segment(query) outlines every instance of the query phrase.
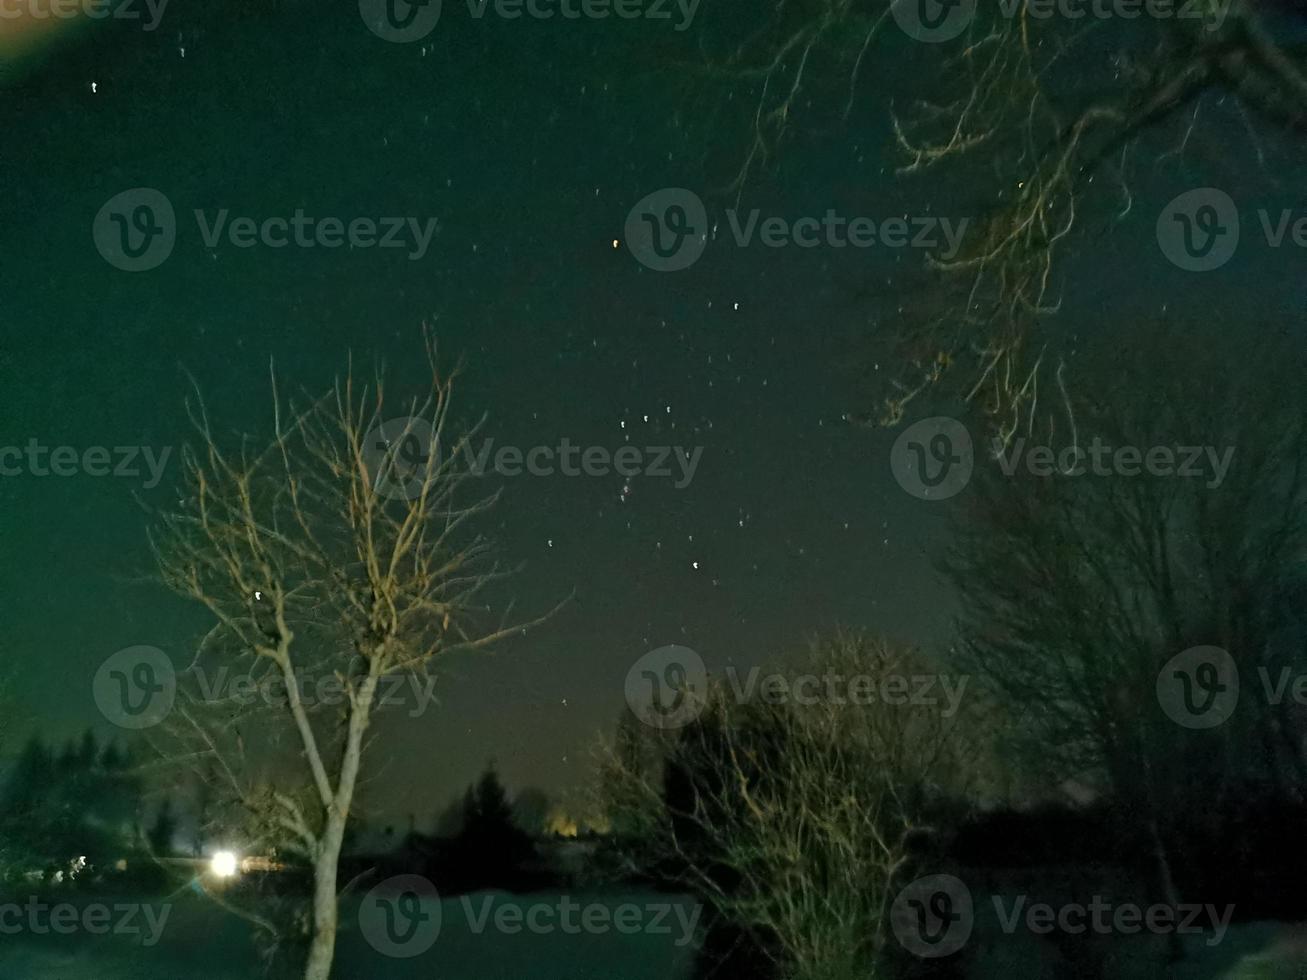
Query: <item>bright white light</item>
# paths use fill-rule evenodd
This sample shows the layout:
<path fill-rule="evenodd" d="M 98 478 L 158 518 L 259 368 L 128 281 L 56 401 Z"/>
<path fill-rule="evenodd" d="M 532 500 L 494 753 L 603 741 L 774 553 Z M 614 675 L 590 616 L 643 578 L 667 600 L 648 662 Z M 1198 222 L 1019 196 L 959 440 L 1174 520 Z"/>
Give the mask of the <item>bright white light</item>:
<path fill-rule="evenodd" d="M 223 850 L 215 853 L 211 860 L 211 870 L 218 878 L 228 878 L 233 877 L 238 873 L 239 863 L 236 855 L 230 851 Z"/>

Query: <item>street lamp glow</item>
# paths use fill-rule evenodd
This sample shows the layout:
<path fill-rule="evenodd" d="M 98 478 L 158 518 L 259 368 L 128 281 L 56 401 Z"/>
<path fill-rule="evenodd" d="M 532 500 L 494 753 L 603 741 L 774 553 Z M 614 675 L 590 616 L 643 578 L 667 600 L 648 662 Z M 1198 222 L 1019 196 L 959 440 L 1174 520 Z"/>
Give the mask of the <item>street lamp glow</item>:
<path fill-rule="evenodd" d="M 210 868 L 214 875 L 220 878 L 230 878 L 235 876 L 239 869 L 239 861 L 233 852 L 226 850 L 215 852 L 211 859 Z"/>

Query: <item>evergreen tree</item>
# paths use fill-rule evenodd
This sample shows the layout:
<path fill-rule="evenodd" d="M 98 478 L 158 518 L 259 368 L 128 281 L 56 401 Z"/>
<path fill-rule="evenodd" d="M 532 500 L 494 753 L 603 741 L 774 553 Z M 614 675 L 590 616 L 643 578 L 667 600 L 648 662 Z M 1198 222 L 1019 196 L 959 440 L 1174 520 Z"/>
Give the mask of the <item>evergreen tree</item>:
<path fill-rule="evenodd" d="M 32 735 L 25 744 L 19 756 L 14 770 L 5 786 L 4 799 L 4 814 L 6 819 L 20 819 L 39 806 L 48 789 L 52 766 L 51 752 L 38 735 Z"/>
<path fill-rule="evenodd" d="M 172 806 L 171 798 L 165 798 L 147 835 L 148 840 L 151 850 L 155 855 L 166 856 L 172 853 L 174 836 L 177 828 L 177 821 Z"/>
<path fill-rule="evenodd" d="M 476 816 L 483 826 L 496 829 L 506 828 L 512 826 L 512 810 L 507 793 L 492 763 L 483 774 L 478 783 L 476 790 Z"/>
<path fill-rule="evenodd" d="M 464 795 L 463 808 L 464 826 L 458 839 L 460 848 L 477 867 L 488 885 L 502 885 L 513 880 L 522 865 L 533 853 L 533 842 L 515 823 L 509 797 L 492 763 L 473 786 Z"/>

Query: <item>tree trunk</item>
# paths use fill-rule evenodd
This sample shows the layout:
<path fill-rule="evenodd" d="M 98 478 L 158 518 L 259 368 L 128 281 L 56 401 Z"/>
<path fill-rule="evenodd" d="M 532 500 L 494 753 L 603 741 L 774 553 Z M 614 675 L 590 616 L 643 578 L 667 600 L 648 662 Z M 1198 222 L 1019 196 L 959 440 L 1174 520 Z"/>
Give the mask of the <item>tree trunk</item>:
<path fill-rule="evenodd" d="M 1162 838 L 1156 817 L 1151 814 L 1148 822 L 1161 889 L 1166 903 L 1173 909 L 1179 909 L 1180 897 L 1174 881 L 1167 848 Z M 1168 962 L 1177 963 L 1185 958 L 1183 940 L 1178 929 L 1168 931 L 1167 940 Z"/>
<path fill-rule="evenodd" d="M 361 761 L 363 738 L 368 726 L 377 683 L 379 658 L 374 657 L 370 662 L 369 672 L 356 695 L 351 695 L 351 710 L 338 787 L 328 806 L 326 824 L 319 845 L 314 867 L 313 933 L 303 980 L 329 980 L 334 954 L 339 916 L 337 888 L 338 864 Z"/>
<path fill-rule="evenodd" d="M 338 923 L 337 872 L 344 831 L 344 820 L 333 816 L 328 823 L 314 867 L 314 885 L 312 919 L 313 934 L 303 980 L 329 980 L 334 956 Z"/>

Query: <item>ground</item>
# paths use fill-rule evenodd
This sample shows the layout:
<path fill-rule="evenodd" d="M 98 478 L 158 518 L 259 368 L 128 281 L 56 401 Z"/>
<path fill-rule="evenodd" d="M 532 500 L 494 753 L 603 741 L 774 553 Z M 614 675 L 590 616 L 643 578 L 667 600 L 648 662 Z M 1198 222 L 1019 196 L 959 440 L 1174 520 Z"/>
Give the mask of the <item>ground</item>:
<path fill-rule="evenodd" d="M 669 914 L 670 935 L 622 935 L 611 931 L 579 935 L 562 933 L 504 935 L 488 925 L 478 934 L 469 922 L 465 905 L 455 898 L 441 901 L 441 930 L 435 943 L 425 954 L 409 959 L 388 958 L 371 949 L 360 928 L 359 901 L 344 906 L 335 976 L 341 980 L 401 980 L 412 978 L 451 980 L 632 980 L 689 980 L 693 964 L 694 944 L 676 946 L 681 927 Z M 138 939 L 116 936 L 18 934 L 0 937 L 0 980 L 239 980 L 261 976 L 261 963 L 251 943 L 249 926 L 198 895 L 175 896 L 158 945 L 145 948 Z M 514 896 L 482 894 L 471 898 L 479 914 L 484 899 L 492 899 L 491 909 L 538 902 L 557 903 L 558 896 Z M 665 896 L 636 895 L 598 899 L 605 905 L 667 903 Z"/>
<path fill-rule="evenodd" d="M 671 934 L 563 933 L 505 935 L 488 926 L 479 934 L 468 920 L 467 906 L 454 898 L 442 901 L 440 937 L 428 951 L 409 960 L 383 956 L 370 947 L 360 927 L 359 902 L 345 904 L 336 975 L 341 980 L 558 980 L 690 980 L 694 954 L 692 945 L 677 946 L 681 927 L 670 916 Z M 200 897 L 186 894 L 175 897 L 159 944 L 148 948 L 124 936 L 39 936 L 24 932 L 0 941 L 0 977 L 4 980 L 223 980 L 248 980 L 262 973 L 246 924 Z M 1233 925 L 1223 941 L 1214 947 L 1190 942 L 1187 961 L 1170 971 L 1160 966 L 1164 946 L 1154 937 L 1122 938 L 1111 944 L 1104 971 L 1105 980 L 1296 980 L 1307 977 L 1307 928 L 1268 923 Z M 1028 935 L 1007 938 L 980 951 L 970 980 L 993 980 L 1017 976 L 1033 980 L 1064 980 L 1066 968 L 1048 942 Z M 492 908 L 558 902 L 557 895 L 517 897 L 484 894 L 472 897 L 475 910 L 488 898 Z M 596 898 L 609 906 L 627 902 L 643 906 L 667 899 L 651 895 L 609 896 Z"/>

